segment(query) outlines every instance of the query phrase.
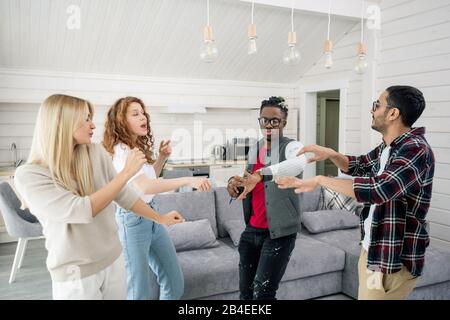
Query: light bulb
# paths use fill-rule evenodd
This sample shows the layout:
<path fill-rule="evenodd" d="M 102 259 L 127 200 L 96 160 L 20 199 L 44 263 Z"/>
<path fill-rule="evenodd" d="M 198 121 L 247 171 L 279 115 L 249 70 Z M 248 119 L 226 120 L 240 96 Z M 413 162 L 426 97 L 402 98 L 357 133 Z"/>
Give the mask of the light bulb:
<path fill-rule="evenodd" d="M 200 50 L 200 57 L 202 61 L 209 63 L 214 62 L 217 58 L 219 53 L 218 49 L 215 44 L 214 40 L 204 40 Z"/>
<path fill-rule="evenodd" d="M 364 53 L 360 53 L 358 56 L 357 61 L 354 68 L 355 72 L 359 74 L 363 74 L 366 70 L 368 66 L 368 63 L 366 59 L 366 55 Z"/>
<path fill-rule="evenodd" d="M 289 46 L 285 51 L 283 55 L 283 62 L 286 64 L 290 65 L 294 65 L 299 63 L 301 59 L 301 55 L 300 53 L 296 48 L 294 44 L 289 44 Z"/>
<path fill-rule="evenodd" d="M 325 52 L 325 67 L 328 69 L 332 67 L 333 66 L 333 62 L 332 53 L 330 52 Z"/>
<path fill-rule="evenodd" d="M 257 53 L 257 51 L 256 38 L 249 38 L 248 46 L 247 51 L 248 55 L 253 55 Z"/>

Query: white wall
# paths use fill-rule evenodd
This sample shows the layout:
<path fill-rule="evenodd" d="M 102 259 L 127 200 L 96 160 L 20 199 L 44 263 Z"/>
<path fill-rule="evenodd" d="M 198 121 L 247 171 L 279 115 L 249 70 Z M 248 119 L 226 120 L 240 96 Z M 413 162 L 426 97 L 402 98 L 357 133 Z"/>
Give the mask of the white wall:
<path fill-rule="evenodd" d="M 349 31 L 347 35 L 334 44 L 333 56 L 334 60 L 334 66 L 330 69 L 324 68 L 324 59 L 322 56 L 301 79 L 298 83 L 299 90 L 301 91 L 306 87 L 310 88 L 319 87 L 325 82 L 338 82 L 342 81 L 347 83 L 347 100 L 345 108 L 344 123 L 345 129 L 344 146 L 340 149 L 345 151 L 348 154 L 359 154 L 364 151 L 361 147 L 361 129 L 362 117 L 367 122 L 369 115 L 369 104 L 362 103 L 362 87 L 363 77 L 358 75 L 353 72 L 353 68 L 356 60 L 356 53 L 357 47 L 360 37 L 360 26 L 357 25 Z M 307 120 L 309 116 L 308 109 L 305 115 Z M 340 89 L 338 87 L 329 89 Z M 305 107 L 300 104 L 300 108 Z M 300 125 L 302 124 L 302 120 L 300 120 Z M 340 102 L 345 104 L 345 101 Z"/>
<path fill-rule="evenodd" d="M 142 98 L 147 105 L 150 114 L 156 142 L 173 137 L 174 132 L 183 133 L 192 138 L 184 140 L 185 147 L 191 151 L 190 157 L 197 158 L 208 156 L 207 151 L 201 153 L 202 146 L 225 142 L 221 138 L 229 137 L 228 131 L 253 129 L 258 132 L 257 113 L 250 108 L 258 108 L 261 101 L 272 95 L 283 96 L 291 109 L 296 109 L 296 103 L 293 85 L 268 84 L 241 82 L 143 78 L 61 73 L 31 72 L 0 70 L 0 163 L 9 162 L 12 158 L 9 148 L 13 141 L 18 145 L 20 159 L 27 159 L 39 103 L 49 95 L 56 93 L 64 93 L 85 98 L 93 102 L 96 108 L 94 121 L 97 126 L 94 137 L 95 142 L 101 141 L 106 113 L 110 105 L 120 96 L 131 95 Z M 195 105 L 207 107 L 207 114 L 167 114 L 165 110 L 167 105 Z M 293 111 L 288 123 L 286 135 L 293 138 L 297 138 L 297 128 L 295 122 L 296 113 Z M 174 141 L 174 146 L 180 146 L 180 142 Z"/>
<path fill-rule="evenodd" d="M 355 51 L 360 35 L 360 26 L 356 26 L 334 45 L 334 65 L 329 71 L 323 67 L 323 57 L 306 73 L 298 83 L 298 89 L 320 87 L 323 83 L 343 81 L 348 81 L 347 109 L 345 120 L 345 153 L 350 154 L 366 153 L 380 142 L 381 136 L 370 128 L 371 119 L 370 110 L 371 104 L 386 87 L 396 84 L 412 85 L 423 91 L 427 104 L 426 110 L 415 126 L 425 126 L 427 131 L 426 136 L 436 156 L 436 166 L 431 207 L 427 217 L 430 222 L 432 242 L 450 247 L 450 110 L 449 106 L 450 98 L 450 2 L 446 0 L 415 1 L 401 0 L 382 0 L 381 5 L 381 14 L 382 22 L 380 31 L 372 31 L 365 29 L 365 37 L 370 63 L 368 72 L 362 76 L 357 76 L 352 70 L 355 59 Z M 301 115 L 310 114 L 311 110 L 304 110 L 304 101 L 300 100 Z M 300 118 L 300 125 L 304 124 Z"/>
<path fill-rule="evenodd" d="M 424 94 L 427 105 L 424 113 L 414 126 L 426 126 L 426 137 L 431 145 L 436 158 L 436 167 L 433 185 L 433 192 L 431 208 L 428 214 L 430 225 L 431 235 L 435 242 L 445 241 L 450 246 L 450 110 L 449 106 L 450 98 L 450 2 L 446 0 L 411 1 L 399 0 L 382 1 L 381 9 L 382 25 L 379 42 L 380 46 L 377 87 L 378 91 L 395 84 L 411 85 L 419 88 Z"/>

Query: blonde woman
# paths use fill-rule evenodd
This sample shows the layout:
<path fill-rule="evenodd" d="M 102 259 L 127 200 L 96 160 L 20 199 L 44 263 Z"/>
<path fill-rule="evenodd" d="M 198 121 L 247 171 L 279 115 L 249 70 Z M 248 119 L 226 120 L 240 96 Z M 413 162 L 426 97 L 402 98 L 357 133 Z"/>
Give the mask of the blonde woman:
<path fill-rule="evenodd" d="M 126 183 L 141 167 L 145 161 L 145 156 L 138 150 L 131 151 L 121 172 L 117 175 L 109 156 L 100 145 L 90 143 L 95 127 L 92 121 L 94 107 L 87 101 L 74 97 L 63 95 L 52 95 L 45 100 L 39 110 L 31 150 L 27 164 L 17 169 L 15 179 L 16 186 L 24 202 L 42 224 L 48 252 L 47 266 L 52 278 L 53 299 L 124 299 L 126 295 L 126 281 L 123 257 L 114 216 L 115 206 L 111 203 L 115 201 L 122 206 L 159 223 L 172 224 L 179 222 L 183 218 L 176 212 L 171 212 L 164 216 L 158 214 L 144 203 L 136 192 L 126 187 Z"/>
<path fill-rule="evenodd" d="M 152 221 L 137 216 L 134 211 L 123 207 L 117 209 L 116 217 L 119 228 L 119 235 L 123 246 L 126 269 L 127 269 L 128 299 L 137 300 L 145 300 L 158 298 L 162 300 L 180 299 L 184 291 L 184 280 L 174 246 L 165 228 L 156 224 Z M 122 169 L 125 164 L 126 157 L 133 148 L 139 148 L 145 155 L 147 161 L 142 168 L 129 182 L 141 193 L 141 197 L 150 207 L 156 208 L 152 195 L 176 189 L 182 186 L 189 186 L 201 191 L 208 191 L 212 188 L 207 178 L 187 177 L 172 179 L 157 179 L 165 162 L 171 153 L 170 142 L 161 142 L 158 159 L 153 159 L 153 135 L 150 125 L 150 118 L 142 101 L 134 97 L 126 97 L 117 100 L 115 104 L 109 110 L 105 127 L 103 143 L 107 151 L 113 155 L 113 163 L 117 171 Z"/>

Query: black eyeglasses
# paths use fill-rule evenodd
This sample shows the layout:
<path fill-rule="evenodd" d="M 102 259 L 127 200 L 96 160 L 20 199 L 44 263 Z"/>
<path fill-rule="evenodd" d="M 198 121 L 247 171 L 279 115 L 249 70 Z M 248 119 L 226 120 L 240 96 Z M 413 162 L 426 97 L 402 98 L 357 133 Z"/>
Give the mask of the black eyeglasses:
<path fill-rule="evenodd" d="M 372 112 L 375 112 L 380 106 L 380 101 L 378 100 L 374 101 L 373 100 L 372 108 Z M 390 105 L 386 105 L 386 108 L 396 108 Z"/>
<path fill-rule="evenodd" d="M 280 126 L 281 124 L 285 122 L 285 119 L 273 118 L 260 117 L 258 120 L 261 127 L 264 127 L 268 125 L 269 124 L 273 127 L 275 128 Z"/>

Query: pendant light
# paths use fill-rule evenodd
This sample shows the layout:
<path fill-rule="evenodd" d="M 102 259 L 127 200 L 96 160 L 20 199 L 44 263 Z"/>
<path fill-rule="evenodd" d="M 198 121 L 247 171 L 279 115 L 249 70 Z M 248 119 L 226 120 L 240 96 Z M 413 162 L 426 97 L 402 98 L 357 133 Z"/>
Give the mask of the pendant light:
<path fill-rule="evenodd" d="M 328 20 L 327 37 L 327 41 L 326 39 L 324 47 L 325 57 L 325 65 L 324 63 L 325 68 L 330 69 L 333 65 L 332 49 L 333 47 L 332 41 L 330 39 L 330 34 L 331 14 L 331 0 L 329 0 Z"/>
<path fill-rule="evenodd" d="M 202 61 L 209 63 L 213 62 L 217 59 L 219 52 L 214 40 L 213 36 L 212 27 L 210 26 L 209 9 L 209 0 L 207 0 L 207 24 L 204 28 L 203 37 L 203 43 L 200 50 L 200 57 Z"/>
<path fill-rule="evenodd" d="M 283 58 L 283 62 L 286 64 L 290 65 L 294 65 L 299 63 L 301 59 L 301 55 L 299 51 L 297 50 L 296 45 L 296 32 L 294 32 L 294 24 L 293 20 L 294 10 L 294 1 L 292 1 L 291 16 L 291 30 L 288 34 L 288 48 L 284 51 Z"/>
<path fill-rule="evenodd" d="M 366 47 L 364 44 L 364 1 L 362 1 L 361 16 L 361 32 L 360 43 L 358 44 L 357 53 L 357 61 L 356 61 L 354 69 L 357 74 L 364 74 L 368 66 L 368 64 L 366 56 Z"/>
<path fill-rule="evenodd" d="M 254 24 L 254 1 L 252 1 L 251 19 L 251 23 L 248 27 L 248 32 L 247 32 L 249 40 L 247 50 L 248 55 L 255 55 L 257 52 L 256 37 L 257 39 L 256 28 L 256 24 Z"/>

